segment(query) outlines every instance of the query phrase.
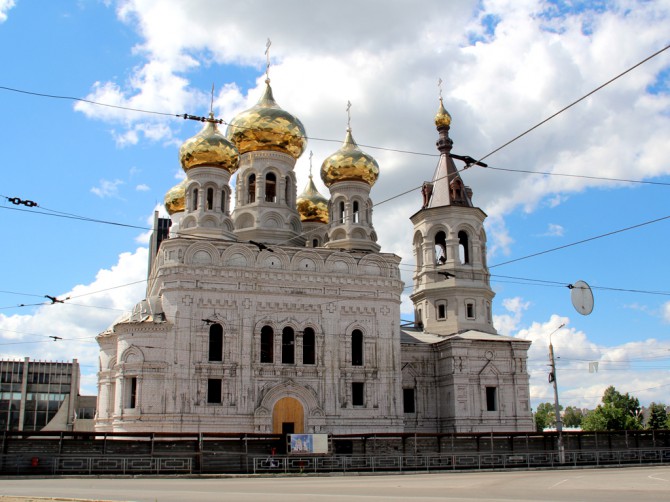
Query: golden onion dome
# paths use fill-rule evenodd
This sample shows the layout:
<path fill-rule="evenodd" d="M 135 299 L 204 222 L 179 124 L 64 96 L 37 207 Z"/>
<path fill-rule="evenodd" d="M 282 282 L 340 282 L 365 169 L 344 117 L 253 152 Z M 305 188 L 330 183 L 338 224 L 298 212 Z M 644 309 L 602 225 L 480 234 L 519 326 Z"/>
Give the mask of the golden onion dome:
<path fill-rule="evenodd" d="M 185 172 L 196 167 L 203 166 L 218 167 L 226 170 L 232 174 L 239 168 L 239 154 L 237 148 L 229 141 L 225 137 L 218 129 L 213 119 L 213 114 L 210 112 L 210 118 L 199 133 L 184 142 L 181 147 L 179 153 L 181 165 Z"/>
<path fill-rule="evenodd" d="M 164 200 L 165 207 L 169 215 L 185 211 L 186 185 L 187 179 L 184 179 L 178 184 L 170 189 L 166 194 Z"/>
<path fill-rule="evenodd" d="M 346 137 L 343 144 L 339 150 L 324 160 L 321 169 L 321 177 L 326 186 L 329 187 L 334 183 L 341 181 L 361 181 L 373 186 L 379 175 L 379 168 L 378 164 L 374 158 L 361 150 L 353 139 L 350 128 L 348 128 Z"/>
<path fill-rule="evenodd" d="M 442 98 L 440 96 L 440 104 L 436 115 L 434 120 L 435 124 L 438 129 L 444 127 L 450 127 L 451 119 L 450 115 L 444 107 Z"/>
<path fill-rule="evenodd" d="M 302 155 L 306 148 L 307 142 L 305 130 L 300 120 L 279 107 L 273 97 L 272 91 L 268 78 L 265 91 L 258 103 L 250 109 L 239 114 L 229 123 L 227 130 L 227 138 L 237 146 L 240 154 L 255 151 L 271 150 L 289 154 L 296 159 Z"/>
<path fill-rule="evenodd" d="M 326 224 L 329 222 L 328 209 L 328 200 L 322 195 L 318 191 L 314 184 L 312 175 L 310 174 L 308 183 L 302 193 L 297 197 L 296 202 L 297 208 L 302 222 L 313 222 Z"/>

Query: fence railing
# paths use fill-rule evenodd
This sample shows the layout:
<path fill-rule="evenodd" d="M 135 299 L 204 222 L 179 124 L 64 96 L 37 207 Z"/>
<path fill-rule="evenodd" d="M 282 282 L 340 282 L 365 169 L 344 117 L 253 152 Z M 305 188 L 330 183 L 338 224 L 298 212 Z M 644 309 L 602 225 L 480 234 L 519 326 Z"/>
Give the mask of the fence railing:
<path fill-rule="evenodd" d="M 564 463 L 560 462 L 559 454 L 554 451 L 535 452 L 414 454 L 410 455 L 389 455 L 257 456 L 249 455 L 211 456 L 206 454 L 149 456 L 145 455 L 128 456 L 100 455 L 67 455 L 41 456 L 0 455 L 0 473 L 8 475 L 48 475 L 151 474 L 248 473 L 260 474 L 265 473 L 382 472 L 514 469 L 623 465 L 662 464 L 670 463 L 670 448 L 618 450 L 569 450 L 564 452 Z"/>
<path fill-rule="evenodd" d="M 72 474 L 83 475 L 106 474 L 188 474 L 193 473 L 193 457 L 119 456 L 74 456 L 32 457 L 9 455 L 2 455 L 0 458 L 1 472 L 5 474 L 26 474 L 63 475 Z"/>
<path fill-rule="evenodd" d="M 253 463 L 253 473 L 293 473 L 367 471 L 371 472 L 384 471 L 416 471 L 475 470 L 554 467 L 566 467 L 618 465 L 652 463 L 657 464 L 670 463 L 670 448 L 664 449 L 635 449 L 616 451 L 607 450 L 575 451 L 565 451 L 563 464 L 557 452 L 501 453 L 464 453 L 409 455 L 371 456 L 356 455 L 340 456 L 307 456 L 303 457 L 291 456 L 255 457 Z"/>

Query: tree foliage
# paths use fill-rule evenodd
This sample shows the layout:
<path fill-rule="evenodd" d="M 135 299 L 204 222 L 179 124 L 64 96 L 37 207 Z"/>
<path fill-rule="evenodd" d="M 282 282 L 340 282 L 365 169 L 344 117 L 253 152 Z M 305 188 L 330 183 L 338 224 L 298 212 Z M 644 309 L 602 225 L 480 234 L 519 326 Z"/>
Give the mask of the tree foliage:
<path fill-rule="evenodd" d="M 535 419 L 536 429 L 539 433 L 548 427 L 555 427 L 556 423 L 555 410 L 554 404 L 548 402 L 539 404 L 535 413 L 534 417 Z M 563 407 L 559 405 L 559 411 Z"/>
<path fill-rule="evenodd" d="M 602 398 L 602 404 L 598 405 L 595 410 L 588 413 L 582 420 L 582 429 L 588 431 L 619 430 L 636 430 L 642 428 L 639 400 L 627 393 L 623 394 L 619 392 L 612 386 L 606 389 Z"/>
<path fill-rule="evenodd" d="M 646 425 L 646 429 L 651 429 L 655 430 L 660 429 L 669 429 L 668 416 L 665 404 L 652 402 L 649 407 L 647 414 Z"/>
<path fill-rule="evenodd" d="M 567 406 L 564 412 L 562 420 L 564 427 L 571 427 L 576 428 L 581 426 L 584 415 L 581 409 L 571 406 Z"/>

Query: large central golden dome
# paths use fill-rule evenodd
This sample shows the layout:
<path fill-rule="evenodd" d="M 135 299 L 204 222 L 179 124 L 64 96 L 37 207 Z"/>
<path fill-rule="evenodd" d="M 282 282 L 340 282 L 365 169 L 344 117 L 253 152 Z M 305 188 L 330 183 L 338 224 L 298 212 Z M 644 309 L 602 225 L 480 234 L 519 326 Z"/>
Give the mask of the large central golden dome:
<path fill-rule="evenodd" d="M 179 153 L 181 165 L 185 172 L 196 167 L 203 166 L 218 167 L 226 170 L 232 174 L 239 168 L 239 154 L 236 147 L 228 141 L 225 137 L 218 129 L 213 119 L 213 114 L 210 113 L 210 118 L 199 133 L 184 142 L 181 147 Z"/>
<path fill-rule="evenodd" d="M 322 195 L 318 191 L 313 181 L 312 175 L 310 174 L 308 183 L 303 192 L 297 197 L 296 202 L 297 208 L 302 222 L 313 222 L 326 224 L 329 222 L 328 209 L 328 200 Z"/>
<path fill-rule="evenodd" d="M 379 168 L 378 164 L 374 158 L 360 149 L 354 140 L 351 133 L 351 129 L 347 129 L 345 141 L 339 150 L 324 160 L 321 169 L 321 177 L 326 186 L 329 187 L 334 183 L 340 181 L 361 181 L 366 183 L 371 186 L 375 183 L 379 175 Z"/>
<path fill-rule="evenodd" d="M 284 110 L 275 102 L 268 79 L 266 82 L 266 90 L 257 104 L 250 109 L 239 114 L 229 123 L 227 130 L 227 136 L 237 147 L 241 154 L 253 151 L 271 150 L 286 153 L 297 159 L 306 149 L 307 142 L 305 130 L 300 120 Z"/>

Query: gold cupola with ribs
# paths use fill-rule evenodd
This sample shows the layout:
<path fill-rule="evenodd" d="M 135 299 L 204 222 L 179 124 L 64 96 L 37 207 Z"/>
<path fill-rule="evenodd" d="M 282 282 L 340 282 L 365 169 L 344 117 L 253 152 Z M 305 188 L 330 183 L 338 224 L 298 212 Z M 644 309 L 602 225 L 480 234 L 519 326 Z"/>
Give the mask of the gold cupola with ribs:
<path fill-rule="evenodd" d="M 329 222 L 328 209 L 328 201 L 317 189 L 313 181 L 312 173 L 310 172 L 308 184 L 300 195 L 296 198 L 296 205 L 302 222 L 322 223 L 326 224 Z"/>
<path fill-rule="evenodd" d="M 237 115 L 229 124 L 227 130 L 227 138 L 235 144 L 241 155 L 250 152 L 268 150 L 286 153 L 295 159 L 299 158 L 306 149 L 307 141 L 304 127 L 300 120 L 283 109 L 275 102 L 270 84 L 270 79 L 266 79 L 266 90 L 256 105 L 249 109 Z"/>
<path fill-rule="evenodd" d="M 325 185 L 330 188 L 332 184 L 342 181 L 359 181 L 367 183 L 370 187 L 374 185 L 379 175 L 379 167 L 377 161 L 371 156 L 360 149 L 353 138 L 351 128 L 347 128 L 346 136 L 343 144 L 340 149 L 323 161 L 321 169 L 321 177 Z"/>
<path fill-rule="evenodd" d="M 449 128 L 451 123 L 451 119 L 452 119 L 450 115 L 443 105 L 443 100 L 440 96 L 438 110 L 434 120 L 435 125 L 439 129 L 444 127 Z"/>
<path fill-rule="evenodd" d="M 236 147 L 219 131 L 214 118 L 213 113 L 210 113 L 209 118 L 205 120 L 205 124 L 201 131 L 197 134 L 183 143 L 179 152 L 179 157 L 184 172 L 196 167 L 204 166 L 221 168 L 232 174 L 239 168 L 239 153 Z"/>
<path fill-rule="evenodd" d="M 169 215 L 171 216 L 177 213 L 185 211 L 186 205 L 185 201 L 186 199 L 186 185 L 187 179 L 184 179 L 166 193 L 164 200 L 165 207 Z"/>

